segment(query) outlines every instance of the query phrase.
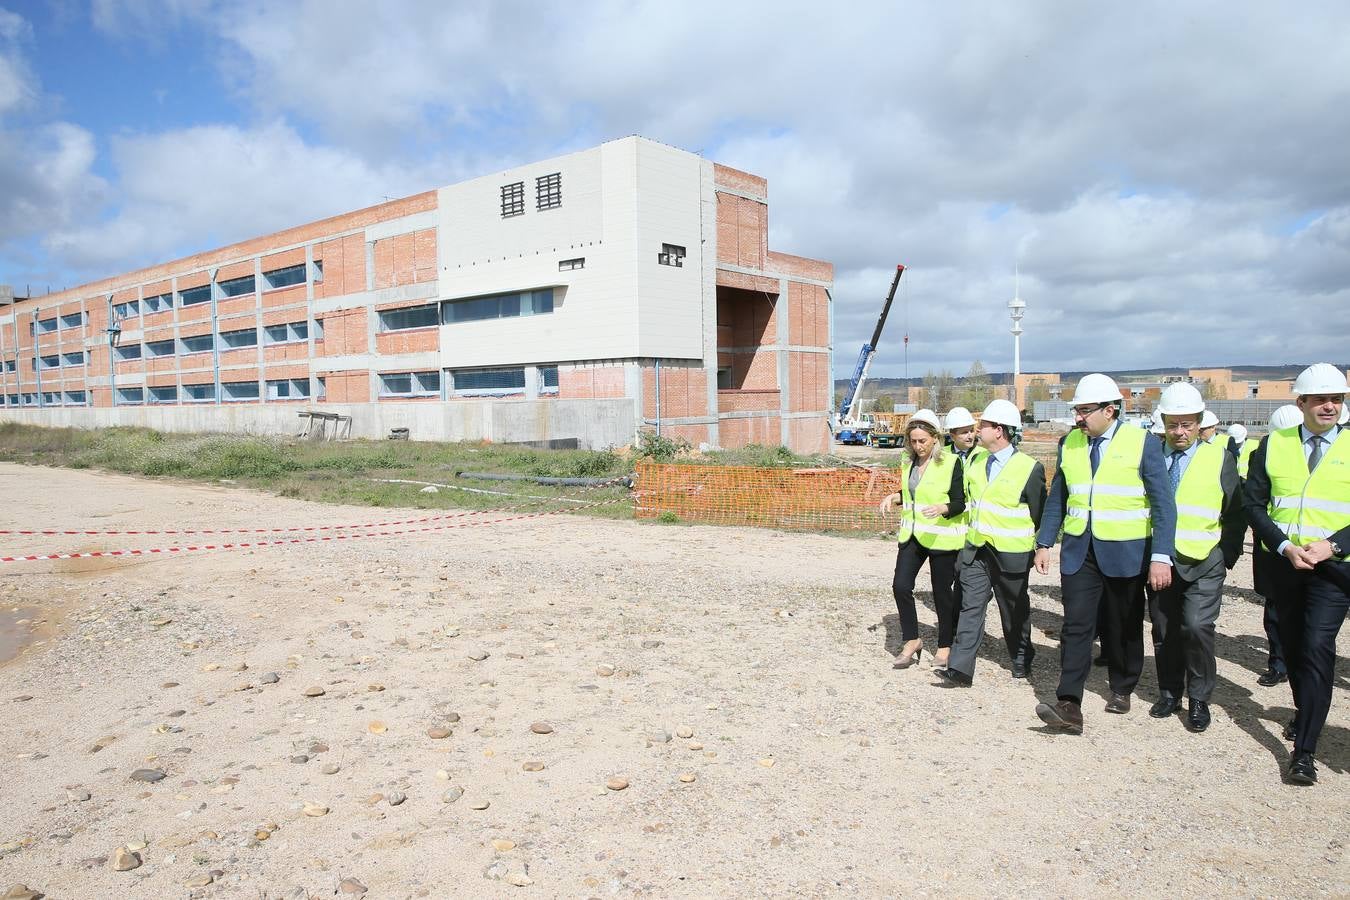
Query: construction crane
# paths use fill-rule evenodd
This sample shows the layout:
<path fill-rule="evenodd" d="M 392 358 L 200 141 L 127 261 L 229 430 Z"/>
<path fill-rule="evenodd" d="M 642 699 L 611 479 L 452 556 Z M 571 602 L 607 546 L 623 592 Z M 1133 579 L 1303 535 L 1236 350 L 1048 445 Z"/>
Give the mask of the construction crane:
<path fill-rule="evenodd" d="M 901 278 L 906 266 L 897 264 L 895 275 L 885 300 L 871 340 L 863 345 L 851 380 L 842 402 L 838 415 L 839 426 L 836 435 L 836 440 L 845 444 L 867 444 L 870 428 L 860 412 L 859 398 L 867 377 L 869 368 L 879 342 Z"/>

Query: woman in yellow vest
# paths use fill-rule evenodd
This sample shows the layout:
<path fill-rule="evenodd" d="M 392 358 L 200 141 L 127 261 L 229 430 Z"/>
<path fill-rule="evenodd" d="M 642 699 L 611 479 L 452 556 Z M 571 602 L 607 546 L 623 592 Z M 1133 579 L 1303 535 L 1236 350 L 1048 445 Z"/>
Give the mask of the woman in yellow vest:
<path fill-rule="evenodd" d="M 915 581 L 924 562 L 928 560 L 938 627 L 938 653 L 934 665 L 946 665 L 959 613 L 952 589 L 958 552 L 964 544 L 966 528 L 962 515 L 965 509 L 962 461 L 941 446 L 941 426 L 935 413 L 924 408 L 913 415 L 907 427 L 906 443 L 907 457 L 901 468 L 902 490 L 886 497 L 880 504 L 883 516 L 900 506 L 900 521 L 897 527 L 899 545 L 893 578 L 893 589 L 904 642 L 893 668 L 906 669 L 920 659 L 923 645 L 919 636 L 914 596 Z"/>

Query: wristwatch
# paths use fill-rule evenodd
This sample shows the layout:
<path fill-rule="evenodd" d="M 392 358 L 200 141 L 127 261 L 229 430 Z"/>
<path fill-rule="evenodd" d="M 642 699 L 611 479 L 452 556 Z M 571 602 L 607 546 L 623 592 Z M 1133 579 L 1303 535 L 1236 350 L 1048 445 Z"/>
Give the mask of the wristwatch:
<path fill-rule="evenodd" d="M 1345 555 L 1345 554 L 1341 547 L 1333 541 L 1328 540 L 1328 542 L 1332 555 L 1338 557 Z"/>

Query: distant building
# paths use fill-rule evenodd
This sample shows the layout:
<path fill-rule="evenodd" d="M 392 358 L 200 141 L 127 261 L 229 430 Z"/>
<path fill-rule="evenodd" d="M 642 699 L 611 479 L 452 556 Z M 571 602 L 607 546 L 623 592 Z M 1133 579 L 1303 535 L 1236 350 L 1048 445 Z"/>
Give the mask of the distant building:
<path fill-rule="evenodd" d="M 630 444 L 641 429 L 721 448 L 762 442 L 808 453 L 828 447 L 832 265 L 768 250 L 766 180 L 643 138 L 631 137 L 41 297 L 0 300 L 0 418 L 63 425 L 135 424 L 176 431 L 294 431 L 300 408 L 349 414 L 355 436 L 380 437 L 405 426 L 413 439 L 574 440 L 583 448 Z"/>

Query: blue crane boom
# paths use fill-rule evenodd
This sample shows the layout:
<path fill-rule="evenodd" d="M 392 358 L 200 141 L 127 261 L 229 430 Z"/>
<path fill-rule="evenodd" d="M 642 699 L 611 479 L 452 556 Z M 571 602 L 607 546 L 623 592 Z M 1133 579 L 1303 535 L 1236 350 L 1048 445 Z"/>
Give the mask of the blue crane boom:
<path fill-rule="evenodd" d="M 871 340 L 863 345 L 851 380 L 842 402 L 839 413 L 839 421 L 843 423 L 852 417 L 854 404 L 867 376 L 867 372 L 878 344 L 901 278 L 906 267 L 902 265 L 897 265 L 895 275 L 885 300 Z"/>

